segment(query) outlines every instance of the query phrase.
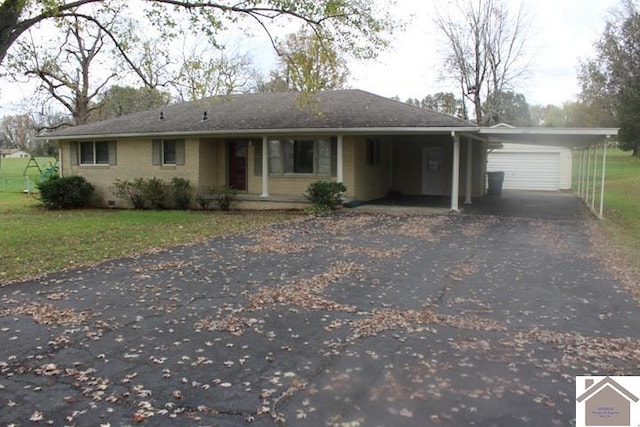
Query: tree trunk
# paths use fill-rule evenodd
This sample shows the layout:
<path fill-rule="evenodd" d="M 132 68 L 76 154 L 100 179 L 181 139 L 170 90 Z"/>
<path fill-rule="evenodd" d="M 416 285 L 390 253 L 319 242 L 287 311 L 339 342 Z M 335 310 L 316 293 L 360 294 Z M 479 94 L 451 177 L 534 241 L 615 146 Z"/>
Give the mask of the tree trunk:
<path fill-rule="evenodd" d="M 4 0 L 0 6 L 0 64 L 3 62 L 8 50 L 15 40 L 16 35 L 15 32 L 18 25 L 19 18 L 25 6 L 25 0 Z"/>

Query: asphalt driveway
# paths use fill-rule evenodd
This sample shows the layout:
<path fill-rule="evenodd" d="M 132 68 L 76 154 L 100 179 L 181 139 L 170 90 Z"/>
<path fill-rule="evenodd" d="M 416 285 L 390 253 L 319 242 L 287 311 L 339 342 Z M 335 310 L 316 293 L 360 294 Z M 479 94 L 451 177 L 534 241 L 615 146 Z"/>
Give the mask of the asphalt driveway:
<path fill-rule="evenodd" d="M 307 218 L 209 242 L 51 275 L 37 281 L 9 285 L 0 289 L 0 423 L 22 425 L 169 425 L 415 426 L 420 425 L 537 426 L 570 425 L 575 416 L 575 375 L 638 374 L 640 326 L 637 304 L 616 283 L 593 255 L 583 216 L 566 219 L 538 219 L 483 215 L 384 215 L 350 211 L 319 218 Z"/>

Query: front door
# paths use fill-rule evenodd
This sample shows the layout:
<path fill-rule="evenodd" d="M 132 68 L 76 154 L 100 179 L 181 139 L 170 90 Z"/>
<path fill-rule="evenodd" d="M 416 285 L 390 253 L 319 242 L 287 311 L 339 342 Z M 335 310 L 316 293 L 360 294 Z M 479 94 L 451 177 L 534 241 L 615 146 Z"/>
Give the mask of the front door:
<path fill-rule="evenodd" d="M 444 148 L 440 147 L 423 148 L 422 177 L 422 195 L 445 195 L 445 191 L 444 186 L 445 182 L 444 171 Z"/>
<path fill-rule="evenodd" d="M 228 141 L 228 185 L 234 189 L 240 191 L 247 191 L 247 154 L 248 142 L 243 140 Z"/>

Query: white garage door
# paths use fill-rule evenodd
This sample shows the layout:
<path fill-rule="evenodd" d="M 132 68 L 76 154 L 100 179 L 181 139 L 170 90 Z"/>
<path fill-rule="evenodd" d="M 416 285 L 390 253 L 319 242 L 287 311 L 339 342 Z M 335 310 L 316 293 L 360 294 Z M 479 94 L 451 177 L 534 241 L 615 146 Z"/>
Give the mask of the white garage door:
<path fill-rule="evenodd" d="M 506 152 L 494 151 L 488 155 L 488 171 L 505 171 L 505 176 L 503 185 L 503 189 L 533 190 L 556 190 L 560 189 L 560 184 L 559 180 L 560 172 L 560 153 L 536 152 Z"/>

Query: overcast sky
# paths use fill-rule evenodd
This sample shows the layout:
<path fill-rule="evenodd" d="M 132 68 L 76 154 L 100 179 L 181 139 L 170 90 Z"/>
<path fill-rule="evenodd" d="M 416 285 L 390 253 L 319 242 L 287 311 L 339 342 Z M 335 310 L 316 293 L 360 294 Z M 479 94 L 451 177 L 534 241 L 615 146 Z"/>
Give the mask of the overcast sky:
<path fill-rule="evenodd" d="M 534 27 L 529 44 L 531 55 L 529 77 L 517 91 L 525 94 L 530 104 L 560 104 L 575 97 L 579 89 L 576 78 L 579 59 L 593 55 L 593 43 L 600 37 L 611 8 L 619 5 L 619 0 L 524 0 L 524 5 L 531 15 Z M 438 47 L 441 39 L 433 29 L 434 0 L 397 0 L 404 17 L 415 14 L 405 33 L 399 34 L 395 44 L 389 52 L 382 55 L 375 63 L 356 65 L 352 67 L 352 86 L 387 96 L 398 96 L 403 100 L 410 97 L 419 98 L 441 91 L 453 91 L 452 82 L 441 80 L 442 58 Z M 515 8 L 520 4 L 520 0 L 504 0 Z"/>
<path fill-rule="evenodd" d="M 552 104 L 561 105 L 565 101 L 573 99 L 579 90 L 576 78 L 576 72 L 579 60 L 593 54 L 593 44 L 602 32 L 611 7 L 619 5 L 619 0 L 524 0 L 525 6 L 532 18 L 534 28 L 529 43 L 531 63 L 528 69 L 528 77 L 516 91 L 524 94 L 530 104 Z M 441 91 L 458 91 L 452 82 L 442 79 L 442 57 L 439 45 L 442 40 L 435 30 L 433 23 L 435 0 L 397 0 L 396 12 L 399 18 L 409 21 L 405 31 L 397 34 L 391 48 L 379 56 L 376 60 L 364 63 L 351 63 L 350 87 L 366 90 L 388 97 L 399 96 L 403 101 L 410 97 L 419 98 Z M 245 39 L 237 48 L 246 52 L 266 71 L 275 64 L 275 55 L 266 38 L 262 37 L 260 42 L 249 42 Z M 12 105 L 23 98 L 29 98 L 31 87 L 21 87 L 0 82 L 0 115 L 17 113 Z M 515 8 L 520 4 L 520 0 L 504 0 Z"/>

